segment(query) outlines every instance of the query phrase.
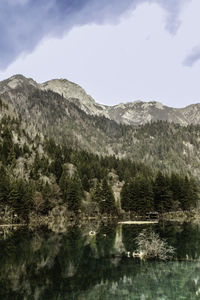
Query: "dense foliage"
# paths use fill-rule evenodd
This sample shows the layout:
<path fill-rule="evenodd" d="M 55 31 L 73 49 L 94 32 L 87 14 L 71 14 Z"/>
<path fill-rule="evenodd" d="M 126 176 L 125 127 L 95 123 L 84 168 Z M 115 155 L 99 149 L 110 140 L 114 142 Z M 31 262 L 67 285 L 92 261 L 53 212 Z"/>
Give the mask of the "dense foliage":
<path fill-rule="evenodd" d="M 137 175 L 136 177 L 132 178 L 125 183 L 122 189 L 121 196 L 121 204 L 123 209 L 127 211 L 134 211 L 140 214 L 144 214 L 145 212 L 156 211 L 163 213 L 164 212 L 180 210 L 187 210 L 191 208 L 196 206 L 198 201 L 198 191 L 197 184 L 193 178 L 184 177 L 174 173 L 171 174 L 171 176 L 164 174 L 159 171 L 155 177 L 145 177 L 142 175 Z"/>

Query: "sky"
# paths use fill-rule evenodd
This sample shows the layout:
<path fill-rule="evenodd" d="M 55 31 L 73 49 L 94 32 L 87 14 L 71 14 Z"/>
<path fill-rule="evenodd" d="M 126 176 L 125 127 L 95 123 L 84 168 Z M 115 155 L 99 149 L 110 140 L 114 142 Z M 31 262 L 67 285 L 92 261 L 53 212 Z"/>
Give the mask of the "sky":
<path fill-rule="evenodd" d="M 157 101 L 172 107 L 182 107 L 195 103 L 200 103 L 200 20 L 199 16 L 200 8 L 200 0 L 0 0 L 0 81 L 16 74 L 22 74 L 27 77 L 31 77 L 38 82 L 43 82 L 55 78 L 64 78 L 79 84 L 99 103 L 110 105 L 140 100 L 145 101 Z"/>

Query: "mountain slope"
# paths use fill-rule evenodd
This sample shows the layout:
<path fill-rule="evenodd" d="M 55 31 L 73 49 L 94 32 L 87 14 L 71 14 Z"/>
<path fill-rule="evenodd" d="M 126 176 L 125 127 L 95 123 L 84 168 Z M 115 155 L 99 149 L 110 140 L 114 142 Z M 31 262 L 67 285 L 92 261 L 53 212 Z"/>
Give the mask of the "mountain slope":
<path fill-rule="evenodd" d="M 176 108 L 172 108 L 165 106 L 158 102 L 148 102 L 136 101 L 136 102 L 121 104 L 108 108 L 110 118 L 115 120 L 116 122 L 121 123 L 132 125 L 140 125 L 145 124 L 149 122 L 154 122 L 160 120 L 177 123 L 184 126 L 190 124 L 189 118 L 187 118 L 187 108 L 185 111 L 185 116 L 181 110 Z"/>
<path fill-rule="evenodd" d="M 87 150 L 98 153 L 111 154 L 115 154 L 109 146 L 116 137 L 122 136 L 121 126 L 115 122 L 104 117 L 95 116 L 88 114 L 77 105 L 76 101 L 72 101 L 72 98 L 65 98 L 61 95 L 48 89 L 42 87 L 31 79 L 27 79 L 21 75 L 17 75 L 7 80 L 0 82 L 0 96 L 20 117 L 28 126 L 33 132 L 42 131 L 44 135 L 53 136 L 58 142 L 63 142 L 68 145 L 86 149 Z"/>
<path fill-rule="evenodd" d="M 114 155 L 120 158 L 127 157 L 142 162 L 155 169 L 161 169 L 168 172 L 175 171 L 180 171 L 181 174 L 189 173 L 191 175 L 200 176 L 200 161 L 199 157 L 200 141 L 200 104 L 192 105 L 182 109 L 169 108 L 157 102 L 138 102 L 116 105 L 118 106 L 108 107 L 96 104 L 92 98 L 86 94 L 81 87 L 66 80 L 53 80 L 43 84 L 39 84 L 32 80 L 26 78 L 21 75 L 16 75 L 4 81 L 0 82 L 0 96 L 9 106 L 22 120 L 27 130 L 35 134 L 41 132 L 49 137 L 53 137 L 58 142 L 64 143 L 66 145 L 103 155 Z M 138 124 L 136 125 L 125 125 L 130 123 Z"/>

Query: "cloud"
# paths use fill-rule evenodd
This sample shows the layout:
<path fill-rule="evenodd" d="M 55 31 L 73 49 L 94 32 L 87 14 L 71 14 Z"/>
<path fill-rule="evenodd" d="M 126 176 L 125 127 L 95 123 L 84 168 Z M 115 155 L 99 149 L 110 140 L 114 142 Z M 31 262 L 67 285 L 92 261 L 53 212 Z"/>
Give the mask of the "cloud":
<path fill-rule="evenodd" d="M 191 52 L 185 59 L 183 63 L 183 65 L 190 67 L 192 67 L 196 62 L 200 60 L 200 46 L 197 46 L 193 48 Z"/>
<path fill-rule="evenodd" d="M 127 11 L 131 9 L 135 9 L 138 5 L 145 2 L 152 3 L 157 3 L 163 7 L 168 11 L 167 29 L 172 33 L 177 29 L 178 24 L 177 17 L 183 3 L 189 1 L 189 0 L 117 0 L 42 0 L 0 0 L 0 68 L 4 69 L 22 53 L 28 53 L 34 50 L 34 49 L 44 37 L 55 36 L 60 37 L 74 27 L 92 23 L 96 23 L 100 24 L 118 21 L 120 16 Z"/>
<path fill-rule="evenodd" d="M 183 5 L 187 2 L 189 1 L 185 0 L 179 1 L 169 0 L 160 0 L 156 1 L 154 1 L 160 3 L 168 12 L 166 26 L 167 30 L 172 34 L 176 32 L 180 24 L 180 22 L 178 16 L 181 9 Z"/>

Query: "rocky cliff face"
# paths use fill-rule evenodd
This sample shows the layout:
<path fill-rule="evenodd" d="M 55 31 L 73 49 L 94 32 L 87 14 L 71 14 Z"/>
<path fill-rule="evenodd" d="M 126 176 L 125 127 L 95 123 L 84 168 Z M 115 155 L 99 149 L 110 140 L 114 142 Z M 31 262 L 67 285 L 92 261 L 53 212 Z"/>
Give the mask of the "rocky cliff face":
<path fill-rule="evenodd" d="M 43 90 L 50 90 L 59 94 L 66 99 L 68 99 L 68 101 L 72 102 L 85 112 L 90 115 L 98 115 L 96 116 L 103 115 L 109 117 L 106 110 L 106 106 L 96 103 L 94 99 L 85 92 L 80 86 L 65 79 L 56 79 L 45 82 L 39 86 Z"/>
<path fill-rule="evenodd" d="M 136 102 L 121 104 L 108 108 L 110 118 L 115 120 L 116 122 L 121 123 L 132 125 L 140 125 L 145 124 L 149 122 L 154 122 L 159 120 L 177 123 L 183 125 L 188 125 L 191 121 L 187 118 L 186 114 L 184 115 L 181 109 L 173 108 L 165 106 L 158 102 L 148 102 L 136 101 Z M 186 110 L 187 112 L 187 107 Z"/>

